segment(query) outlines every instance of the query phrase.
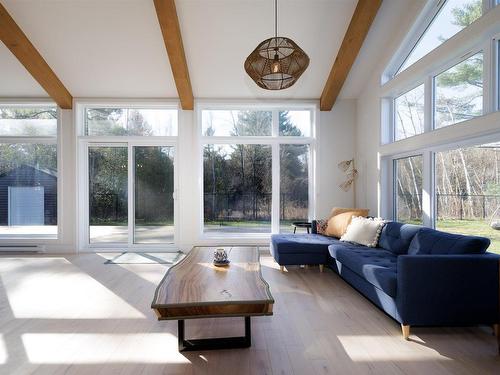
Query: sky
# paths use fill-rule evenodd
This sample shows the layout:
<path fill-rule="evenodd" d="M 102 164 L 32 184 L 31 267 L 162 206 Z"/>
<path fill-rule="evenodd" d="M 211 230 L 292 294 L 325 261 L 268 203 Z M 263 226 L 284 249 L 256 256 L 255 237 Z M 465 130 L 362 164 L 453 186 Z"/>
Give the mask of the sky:
<path fill-rule="evenodd" d="M 214 136 L 230 136 L 233 129 L 233 117 L 237 119 L 239 110 L 204 110 L 202 116 L 202 134 L 205 134 L 206 130 L 210 127 L 210 122 L 215 129 L 215 133 Z M 298 110 L 296 111 L 288 111 L 288 115 L 293 124 L 299 128 L 304 136 L 310 136 L 311 126 L 310 110 Z M 272 125 L 269 123 L 269 132 L 271 132 Z"/>
<path fill-rule="evenodd" d="M 462 28 L 453 24 L 452 22 L 454 18 L 451 11 L 456 8 L 462 8 L 466 5 L 476 3 L 478 0 L 448 0 L 437 15 L 403 65 L 400 69 L 401 72 L 442 43 L 442 38 L 448 39 L 460 31 Z"/>

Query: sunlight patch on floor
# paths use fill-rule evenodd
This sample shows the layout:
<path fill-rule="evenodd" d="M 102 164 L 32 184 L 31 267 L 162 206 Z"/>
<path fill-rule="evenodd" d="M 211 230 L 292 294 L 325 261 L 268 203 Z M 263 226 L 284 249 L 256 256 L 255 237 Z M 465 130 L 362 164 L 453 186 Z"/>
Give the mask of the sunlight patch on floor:
<path fill-rule="evenodd" d="M 170 267 L 171 266 L 160 264 L 162 265 L 149 265 L 151 264 L 143 265 L 131 265 L 127 264 L 123 265 L 114 265 L 134 274 L 139 277 L 145 281 L 150 283 L 154 285 L 158 284 L 162 277 L 163 277 Z"/>
<path fill-rule="evenodd" d="M 337 336 L 345 351 L 353 361 L 357 362 L 412 361 L 443 360 L 450 360 L 450 358 L 445 357 L 435 350 L 430 348 L 424 347 L 412 342 L 404 342 L 409 346 L 406 350 L 402 348 L 401 344 L 402 338 L 393 336 L 367 335 L 345 335 L 341 336 Z"/>
<path fill-rule="evenodd" d="M 118 267 L 128 272 L 131 272 L 145 281 L 154 285 L 158 284 L 158 283 L 172 265 L 166 264 L 162 264 L 152 263 L 150 264 L 106 264 L 105 267 Z M 110 253 L 106 254 L 98 253 L 98 256 L 102 257 L 104 263 L 106 260 L 115 258 L 118 254 L 114 253 Z"/>
<path fill-rule="evenodd" d="M 9 271 L 2 273 L 1 278 L 13 315 L 17 318 L 84 319 L 107 318 L 111 319 L 122 318 L 146 318 L 142 313 L 122 299 L 98 281 L 82 271 L 66 259 L 62 258 L 23 258 L 23 268 L 18 267 L 14 272 Z M 47 272 L 48 267 L 52 270 L 57 268 L 57 272 Z"/>
<path fill-rule="evenodd" d="M 67 334 L 30 334 L 22 334 L 22 339 L 28 359 L 31 363 L 42 364 L 88 364 L 111 363 L 148 363 L 166 364 L 191 363 L 186 357 L 178 352 L 177 337 L 169 333 L 114 334 L 85 334 L 81 333 Z"/>

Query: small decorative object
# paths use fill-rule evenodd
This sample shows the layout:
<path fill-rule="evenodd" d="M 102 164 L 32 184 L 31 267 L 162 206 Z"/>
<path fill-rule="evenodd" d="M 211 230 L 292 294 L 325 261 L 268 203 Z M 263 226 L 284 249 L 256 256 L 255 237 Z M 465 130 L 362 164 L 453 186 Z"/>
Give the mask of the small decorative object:
<path fill-rule="evenodd" d="M 229 262 L 227 251 L 223 248 L 217 248 L 214 252 L 214 257 L 213 264 L 216 266 L 225 266 L 229 265 L 230 261 Z"/>
<path fill-rule="evenodd" d="M 346 181 L 345 181 L 339 185 L 340 188 L 346 192 L 353 186 L 358 175 L 358 171 L 355 167 L 354 159 L 350 159 L 352 160 L 347 160 L 343 161 L 338 164 L 339 169 L 346 173 Z"/>
<path fill-rule="evenodd" d="M 260 43 L 245 61 L 244 66 L 247 73 L 255 82 L 259 87 L 269 90 L 280 90 L 285 89 L 293 85 L 307 68 L 309 64 L 309 58 L 305 52 L 291 39 L 284 37 L 278 37 L 278 13 L 277 0 L 275 0 L 275 36 Z"/>

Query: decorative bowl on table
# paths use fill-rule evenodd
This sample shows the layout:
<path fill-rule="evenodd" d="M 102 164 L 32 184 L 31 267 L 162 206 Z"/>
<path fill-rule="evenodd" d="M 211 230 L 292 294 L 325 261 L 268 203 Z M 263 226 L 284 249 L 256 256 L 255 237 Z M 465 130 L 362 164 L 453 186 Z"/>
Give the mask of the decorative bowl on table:
<path fill-rule="evenodd" d="M 224 248 L 217 248 L 214 252 L 214 258 L 213 262 L 214 266 L 221 267 L 228 266 L 230 262 L 228 258 L 228 254 Z"/>

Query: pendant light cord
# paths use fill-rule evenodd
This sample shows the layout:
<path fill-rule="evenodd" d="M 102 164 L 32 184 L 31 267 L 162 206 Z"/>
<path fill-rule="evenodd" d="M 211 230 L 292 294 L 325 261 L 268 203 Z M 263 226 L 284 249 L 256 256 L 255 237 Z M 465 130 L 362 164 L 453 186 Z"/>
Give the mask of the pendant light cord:
<path fill-rule="evenodd" d="M 275 38 L 277 38 L 278 32 L 277 34 L 278 27 L 277 22 L 278 24 L 278 9 L 277 0 L 275 0 Z"/>

